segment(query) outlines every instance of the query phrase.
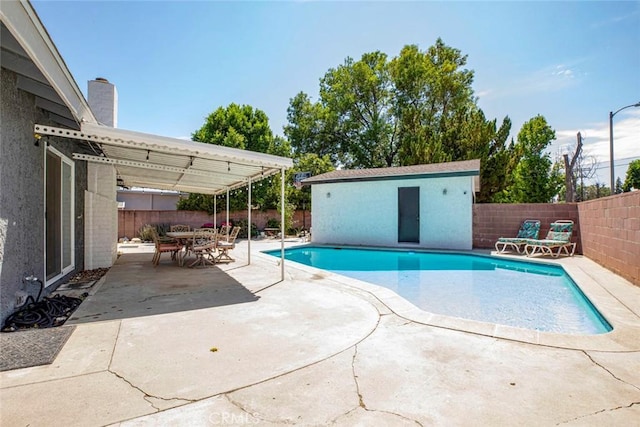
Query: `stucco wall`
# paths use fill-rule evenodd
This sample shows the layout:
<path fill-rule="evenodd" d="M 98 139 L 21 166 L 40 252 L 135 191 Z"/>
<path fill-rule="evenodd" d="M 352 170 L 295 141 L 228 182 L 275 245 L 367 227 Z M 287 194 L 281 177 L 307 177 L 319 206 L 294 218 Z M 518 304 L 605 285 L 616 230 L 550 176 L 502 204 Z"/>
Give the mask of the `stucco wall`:
<path fill-rule="evenodd" d="M 2 322 L 14 310 L 16 299 L 16 292 L 26 290 L 33 294 L 37 294 L 37 287 L 28 290 L 22 280 L 25 275 L 33 274 L 42 280 L 44 273 L 44 260 L 42 250 L 44 243 L 43 233 L 44 203 L 43 197 L 44 145 L 34 146 L 33 127 L 35 120 L 43 120 L 41 113 L 35 106 L 34 97 L 16 89 L 16 74 L 1 68 L 0 77 L 0 91 L 1 95 L 0 114 L 1 131 L 0 140 L 0 316 Z"/>
<path fill-rule="evenodd" d="M 420 242 L 418 247 L 444 249 L 472 249 L 472 177 L 451 177 L 449 178 L 434 178 L 318 184 L 312 185 L 312 239 L 313 243 L 388 246 L 398 246 L 398 187 L 420 187 Z"/>
<path fill-rule="evenodd" d="M 1 68 L 0 75 L 0 121 L 1 125 L 0 132 L 0 324 L 4 323 L 5 318 L 15 310 L 16 292 L 25 292 L 36 297 L 39 286 L 25 284 L 22 279 L 30 273 L 44 281 L 44 237 L 44 166 L 45 152 L 47 143 L 71 159 L 73 152 L 89 153 L 90 149 L 85 144 L 63 138 L 43 137 L 37 147 L 34 143 L 34 123 L 58 126 L 43 111 L 35 106 L 35 96 L 17 89 L 15 73 Z M 86 187 L 86 162 L 75 162 L 75 269 L 70 275 L 84 268 L 84 194 Z M 67 278 L 49 284 L 45 294 Z"/>

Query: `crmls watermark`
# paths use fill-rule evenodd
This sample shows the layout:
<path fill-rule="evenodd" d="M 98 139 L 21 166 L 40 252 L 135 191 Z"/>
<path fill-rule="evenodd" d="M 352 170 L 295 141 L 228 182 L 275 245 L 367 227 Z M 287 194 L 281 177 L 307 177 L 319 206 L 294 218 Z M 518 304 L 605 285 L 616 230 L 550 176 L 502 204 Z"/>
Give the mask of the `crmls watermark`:
<path fill-rule="evenodd" d="M 245 425 L 256 424 L 260 423 L 260 419 L 258 419 L 258 414 L 256 413 L 251 414 L 247 413 L 241 413 L 239 414 L 227 412 L 217 412 L 209 415 L 209 422 L 214 425 Z"/>

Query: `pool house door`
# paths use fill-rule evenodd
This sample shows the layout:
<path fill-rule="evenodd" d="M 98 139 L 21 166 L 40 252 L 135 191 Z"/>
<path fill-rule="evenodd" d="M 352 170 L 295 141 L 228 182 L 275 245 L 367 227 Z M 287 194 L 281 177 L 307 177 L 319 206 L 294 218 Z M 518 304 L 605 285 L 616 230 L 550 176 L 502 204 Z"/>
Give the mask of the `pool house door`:
<path fill-rule="evenodd" d="M 398 243 L 420 243 L 420 219 L 419 215 L 420 211 L 420 202 L 419 187 L 398 187 Z"/>

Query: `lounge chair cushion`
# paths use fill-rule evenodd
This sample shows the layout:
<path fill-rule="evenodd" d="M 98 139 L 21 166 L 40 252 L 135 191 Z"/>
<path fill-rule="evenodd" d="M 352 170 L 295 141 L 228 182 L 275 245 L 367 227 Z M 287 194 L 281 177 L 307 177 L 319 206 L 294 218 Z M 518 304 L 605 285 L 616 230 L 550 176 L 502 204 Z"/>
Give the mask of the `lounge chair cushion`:
<path fill-rule="evenodd" d="M 540 220 L 525 220 L 521 225 L 516 237 L 499 237 L 495 245 L 496 249 L 499 253 L 505 252 L 508 246 L 514 249 L 520 254 L 524 244 L 527 244 L 530 239 L 537 239 L 539 234 L 540 224 Z"/>

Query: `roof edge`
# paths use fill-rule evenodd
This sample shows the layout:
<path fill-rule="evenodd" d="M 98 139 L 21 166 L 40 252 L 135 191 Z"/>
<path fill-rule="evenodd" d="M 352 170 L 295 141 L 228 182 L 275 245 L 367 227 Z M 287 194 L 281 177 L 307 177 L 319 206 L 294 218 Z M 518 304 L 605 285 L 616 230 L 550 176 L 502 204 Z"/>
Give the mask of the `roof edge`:
<path fill-rule="evenodd" d="M 353 174 L 345 173 L 339 173 L 345 171 L 333 171 L 308 178 L 302 181 L 303 184 L 309 185 L 325 183 L 377 181 L 408 179 L 435 178 L 441 177 L 464 176 L 480 176 L 480 159 L 469 160 L 421 165 L 416 165 L 405 167 L 399 167 L 360 169 L 353 170 Z M 434 170 L 427 170 L 430 165 L 441 165 L 454 164 L 459 166 L 465 162 L 465 167 L 449 170 L 438 168 Z M 365 174 L 358 174 L 362 171 L 368 171 L 371 173 Z M 412 168 L 416 170 L 407 170 L 407 168 Z"/>
<path fill-rule="evenodd" d="M 98 123 L 87 102 L 59 52 L 30 2 L 26 0 L 18 1 L 0 1 L 0 17 L 2 21 L 27 54 L 71 112 L 77 123 L 87 122 Z"/>
<path fill-rule="evenodd" d="M 355 177 L 348 177 L 311 181 L 303 180 L 302 183 L 308 185 L 332 183 L 355 182 L 382 181 L 414 179 L 432 178 L 453 177 L 470 176 L 472 177 L 479 176 L 479 171 L 453 171 L 451 172 L 442 172 L 407 174 L 399 175 L 377 176 Z"/>

